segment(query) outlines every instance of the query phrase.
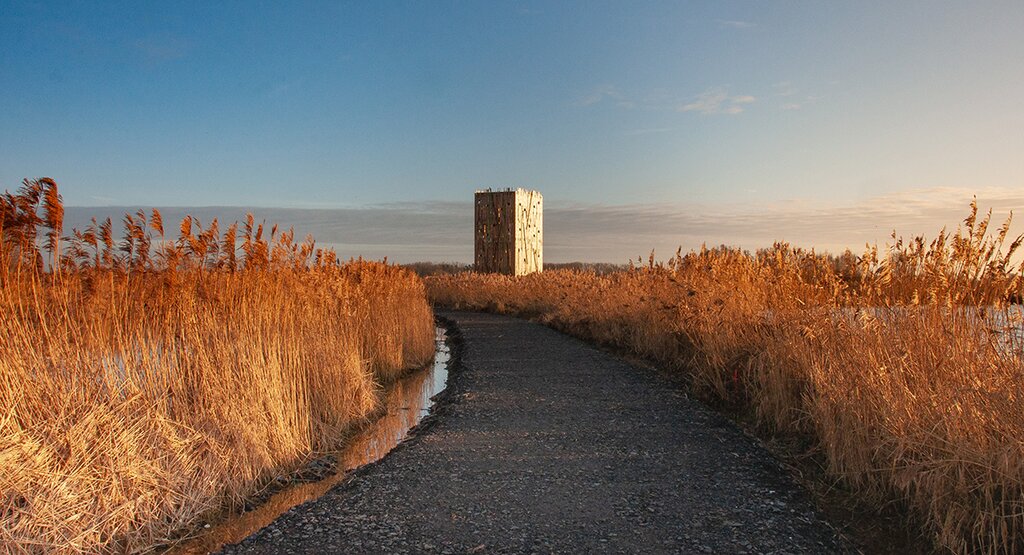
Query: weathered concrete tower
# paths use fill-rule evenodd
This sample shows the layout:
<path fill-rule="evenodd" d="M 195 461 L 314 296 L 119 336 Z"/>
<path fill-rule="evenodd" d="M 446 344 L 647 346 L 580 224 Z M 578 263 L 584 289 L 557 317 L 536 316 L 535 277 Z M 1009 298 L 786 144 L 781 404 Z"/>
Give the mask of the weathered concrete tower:
<path fill-rule="evenodd" d="M 543 270 L 542 206 L 542 195 L 536 191 L 522 189 L 495 191 L 489 189 L 475 192 L 475 271 L 486 273 L 499 273 L 518 276 Z"/>

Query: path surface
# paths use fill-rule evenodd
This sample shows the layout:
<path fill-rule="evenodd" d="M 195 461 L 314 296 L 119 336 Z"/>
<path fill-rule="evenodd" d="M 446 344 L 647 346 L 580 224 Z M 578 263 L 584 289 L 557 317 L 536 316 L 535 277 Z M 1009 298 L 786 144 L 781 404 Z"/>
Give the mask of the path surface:
<path fill-rule="evenodd" d="M 295 508 L 226 553 L 520 553 L 537 552 L 836 553 L 850 549 L 819 516 L 806 496 L 774 458 L 720 416 L 692 400 L 649 370 L 636 368 L 608 354 L 538 324 L 489 314 L 447 313 L 462 332 L 462 370 L 451 385 L 453 396 L 430 426 L 376 464 L 368 466 L 316 501 Z"/>

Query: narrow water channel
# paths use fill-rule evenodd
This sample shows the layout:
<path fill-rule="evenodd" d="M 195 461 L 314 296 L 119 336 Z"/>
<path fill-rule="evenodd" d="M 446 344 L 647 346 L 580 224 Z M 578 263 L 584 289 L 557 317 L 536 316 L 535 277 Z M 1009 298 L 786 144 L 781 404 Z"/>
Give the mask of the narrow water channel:
<path fill-rule="evenodd" d="M 252 510 L 231 517 L 170 550 L 175 554 L 203 554 L 216 551 L 225 545 L 236 543 L 269 524 L 292 507 L 317 498 L 339 483 L 353 470 L 382 458 L 408 436 L 409 430 L 420 422 L 430 411 L 433 405 L 432 398 L 444 390 L 447 382 L 450 352 L 444 327 L 437 327 L 435 333 L 436 355 L 433 363 L 397 381 L 389 387 L 384 400 L 386 413 L 357 434 L 340 450 L 329 454 L 337 461 L 336 471 L 321 480 L 290 485 L 277 492 Z"/>

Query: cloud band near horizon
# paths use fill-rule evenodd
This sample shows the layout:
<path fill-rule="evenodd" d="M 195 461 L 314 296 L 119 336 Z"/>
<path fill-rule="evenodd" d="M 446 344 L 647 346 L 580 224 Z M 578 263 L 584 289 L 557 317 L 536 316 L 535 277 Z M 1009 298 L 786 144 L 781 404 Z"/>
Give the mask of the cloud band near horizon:
<path fill-rule="evenodd" d="M 848 248 L 860 253 L 867 243 L 883 246 L 893 231 L 905 238 L 920 234 L 933 238 L 943 227 L 953 231 L 968 213 L 972 196 L 976 194 L 980 209 L 994 208 L 993 219 L 999 224 L 1012 211 L 1024 210 L 1024 191 L 1005 189 L 979 189 L 932 188 L 899 192 L 841 206 L 803 201 L 781 202 L 766 206 L 568 205 L 548 204 L 545 208 L 545 260 L 549 262 L 585 261 L 622 263 L 654 251 L 661 259 L 674 253 L 677 248 L 690 249 L 723 244 L 753 250 L 781 241 L 820 251 L 840 252 Z M 313 234 L 318 245 L 335 248 L 340 257 L 384 258 L 394 261 L 472 262 L 472 202 L 391 203 L 364 207 L 320 209 L 228 207 L 159 207 L 169 230 L 188 213 L 206 225 L 216 217 L 223 230 L 231 221 L 244 220 L 246 212 L 284 229 L 294 227 L 297 239 Z M 125 212 L 135 212 L 140 207 L 68 207 L 64 232 L 87 225 L 90 218 L 120 220 Z M 1014 225 L 1011 232 L 1021 233 L 1021 225 Z"/>

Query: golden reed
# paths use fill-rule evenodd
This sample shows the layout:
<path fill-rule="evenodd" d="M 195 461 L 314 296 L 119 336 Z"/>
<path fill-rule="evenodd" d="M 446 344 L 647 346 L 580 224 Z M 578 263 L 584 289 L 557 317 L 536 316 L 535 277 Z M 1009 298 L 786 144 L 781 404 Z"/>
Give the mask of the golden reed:
<path fill-rule="evenodd" d="M 604 275 L 586 271 L 554 271 L 517 278 L 467 273 L 427 278 L 428 293 L 437 305 L 523 314 L 583 338 L 624 349 L 685 374 L 704 398 L 747 409 L 767 433 L 794 433 L 810 439 L 834 473 L 872 503 L 903 502 L 922 531 L 942 547 L 959 553 L 1024 551 L 1024 362 L 1019 303 L 1023 268 L 1010 266 L 1021 239 L 1007 242 L 1009 222 L 989 235 L 989 217 L 979 218 L 975 204 L 956 234 L 941 233 L 934 241 L 896 239 L 887 253 L 871 248 L 863 255 L 824 256 L 781 244 L 754 254 L 727 248 L 680 253 L 663 265 L 650 261 L 626 271 Z"/>
<path fill-rule="evenodd" d="M 203 228 L 197 220 L 185 218 L 176 238 L 165 237 L 160 212 L 126 214 L 119 239 L 109 219 L 62 237 L 63 207 L 55 182 L 47 178 L 26 182 L 18 192 L 0 196 L 0 399 L 0 544 L 6 553 L 143 552 L 194 527 L 205 514 L 239 504 L 278 475 L 291 470 L 315 452 L 331 448 L 380 407 L 381 386 L 408 368 L 424 365 L 434 354 L 433 320 L 421 280 L 407 270 L 377 262 L 338 262 L 333 252 L 316 248 L 312 238 L 297 244 L 292 233 L 265 229 L 251 217 L 220 232 L 216 220 Z"/>

